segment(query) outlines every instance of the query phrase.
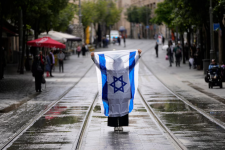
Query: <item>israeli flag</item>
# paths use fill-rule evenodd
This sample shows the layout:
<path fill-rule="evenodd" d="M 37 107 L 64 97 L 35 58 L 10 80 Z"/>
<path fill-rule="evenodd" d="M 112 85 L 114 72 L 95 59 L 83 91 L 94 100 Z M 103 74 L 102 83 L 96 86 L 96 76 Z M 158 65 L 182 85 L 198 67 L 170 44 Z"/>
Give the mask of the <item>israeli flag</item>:
<path fill-rule="evenodd" d="M 97 74 L 99 91 L 99 95 L 103 102 L 104 112 L 105 116 L 116 117 L 124 116 L 129 113 L 133 110 L 134 101 L 134 97 L 137 89 L 138 83 L 138 78 L 139 62 L 138 64 L 139 57 L 138 50 L 122 50 L 118 51 L 96 52 L 93 59 L 96 65 L 96 70 Z"/>

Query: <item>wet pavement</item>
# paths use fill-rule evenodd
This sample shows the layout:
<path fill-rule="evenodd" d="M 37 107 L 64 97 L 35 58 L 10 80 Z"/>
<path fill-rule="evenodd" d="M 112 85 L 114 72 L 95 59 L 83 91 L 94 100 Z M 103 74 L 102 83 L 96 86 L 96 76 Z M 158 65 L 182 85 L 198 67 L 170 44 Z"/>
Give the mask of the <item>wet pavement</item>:
<path fill-rule="evenodd" d="M 141 65 L 139 75 L 139 88 L 144 98 L 148 104 L 154 111 L 157 116 L 162 122 L 175 136 L 183 145 L 189 149 L 225 149 L 225 129 L 213 122 L 208 119 L 200 113 L 179 99 L 166 89 L 162 83 L 160 83 L 158 79 L 152 75 L 152 74 L 142 63 Z"/>
<path fill-rule="evenodd" d="M 168 140 L 160 127 L 156 125 L 156 124 L 149 114 L 144 106 L 139 94 L 135 97 L 135 102 L 134 109 L 129 115 L 129 127 L 123 127 L 123 131 L 117 131 L 115 132 L 113 127 L 107 127 L 107 118 L 101 112 L 101 108 L 102 102 L 99 100 L 93 110 L 92 117 L 85 135 L 84 136 L 81 149 L 86 150 L 106 150 L 104 149 L 111 150 L 147 150 L 151 149 L 158 150 L 172 150 L 176 147 Z"/>
<path fill-rule="evenodd" d="M 24 76 L 20 75 L 7 75 L 4 80 L 0 80 L 6 82 L 7 78 L 14 78 L 18 77 L 19 80 L 24 80 L 32 86 L 24 87 L 24 89 L 29 89 L 34 96 L 34 97 L 30 99 L 23 95 L 23 93 L 15 93 L 10 99 L 6 100 L 11 102 L 6 104 L 4 100 L 0 101 L 1 106 L 4 106 L 0 112 L 0 136 L 1 134 L 0 143 L 0 148 L 19 131 L 29 124 L 37 116 L 43 111 L 60 98 L 61 95 L 75 84 L 86 72 L 92 65 L 92 61 L 86 57 L 86 59 L 77 59 L 77 56 L 71 56 L 70 60 L 66 60 L 64 66 L 64 73 L 58 73 L 58 67 L 56 66 L 53 73 L 54 77 L 52 78 L 46 78 L 47 83 L 45 88 L 42 84 L 43 91 L 40 95 L 40 93 L 37 94 L 34 89 L 34 81 L 30 73 L 25 74 Z M 12 90 L 9 90 L 8 93 L 3 93 L 3 95 L 10 95 Z M 17 96 L 24 99 L 16 99 Z M 32 78 L 27 78 L 30 77 Z"/>
<path fill-rule="evenodd" d="M 27 149 L 39 149 L 37 150 L 44 149 L 75 149 L 77 141 L 79 137 L 80 131 L 88 109 L 93 101 L 95 97 L 97 92 L 97 87 L 96 89 L 97 84 L 96 77 L 92 75 L 95 73 L 95 68 L 93 67 L 84 78 L 55 105 L 47 112 L 40 118 L 25 132 L 7 148 L 8 150 Z M 89 90 L 88 94 L 82 94 L 87 92 Z M 90 85 L 87 87 L 86 85 Z"/>
<path fill-rule="evenodd" d="M 98 49 L 95 51 L 103 51 L 115 49 L 133 49 L 138 48 L 144 50 L 140 61 L 139 82 L 139 87 L 140 93 L 148 105 L 147 109 L 139 94 L 136 94 L 134 110 L 129 116 L 130 123 L 128 127 L 124 127 L 124 131 L 115 133 L 113 128 L 107 126 L 107 118 L 100 111 L 100 107 L 101 101 L 97 101 L 90 118 L 81 143 L 81 149 L 160 149 L 179 149 L 173 140 L 168 135 L 167 131 L 162 128 L 152 114 L 153 113 L 160 121 L 179 142 L 188 149 L 224 149 L 225 143 L 224 139 L 225 137 L 225 105 L 224 100 L 225 94 L 223 90 L 209 89 L 205 85 L 203 75 L 195 70 L 188 70 L 188 65 L 182 64 L 180 68 L 170 67 L 164 57 L 166 52 L 159 49 L 159 58 L 155 58 L 155 53 L 154 49 L 155 41 L 151 40 L 127 40 L 127 48 L 115 45 L 105 49 Z M 47 78 L 47 85 L 45 90 L 40 94 L 34 93 L 34 81 L 30 73 L 26 73 L 23 77 L 17 75 L 5 77 L 4 82 L 5 87 L 0 86 L 0 103 L 0 147 L 21 129 L 31 123 L 33 123 L 8 145 L 7 149 L 75 149 L 77 142 L 84 120 L 97 92 L 97 80 L 94 66 L 82 79 L 82 77 L 93 63 L 89 56 L 78 58 L 72 55 L 70 60 L 65 61 L 65 73 L 59 73 L 56 66 L 53 78 Z M 167 90 L 163 84 L 177 94 L 183 101 Z M 73 88 L 62 99 L 61 96 L 71 88 Z M 5 84 L 11 80 L 16 82 L 9 83 L 12 85 Z M 18 85 L 22 85 L 24 89 L 18 89 Z M 60 99 L 60 101 L 52 107 L 50 106 Z M 149 112 L 150 107 L 153 112 Z M 45 113 L 39 117 L 44 111 Z M 164 83 L 162 84 L 158 79 Z"/>

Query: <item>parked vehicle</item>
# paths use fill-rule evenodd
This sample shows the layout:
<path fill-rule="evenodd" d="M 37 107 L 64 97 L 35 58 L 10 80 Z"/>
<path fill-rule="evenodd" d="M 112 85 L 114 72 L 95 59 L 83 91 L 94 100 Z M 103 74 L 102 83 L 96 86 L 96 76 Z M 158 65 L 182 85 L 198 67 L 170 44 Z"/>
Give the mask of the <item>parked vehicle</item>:
<path fill-rule="evenodd" d="M 111 30 L 110 32 L 110 36 L 111 36 L 110 40 L 114 42 L 113 38 L 114 39 L 115 37 L 115 40 L 118 40 L 116 39 L 120 36 L 119 31 L 115 30 Z M 116 41 L 115 41 L 115 42 L 116 42 Z"/>

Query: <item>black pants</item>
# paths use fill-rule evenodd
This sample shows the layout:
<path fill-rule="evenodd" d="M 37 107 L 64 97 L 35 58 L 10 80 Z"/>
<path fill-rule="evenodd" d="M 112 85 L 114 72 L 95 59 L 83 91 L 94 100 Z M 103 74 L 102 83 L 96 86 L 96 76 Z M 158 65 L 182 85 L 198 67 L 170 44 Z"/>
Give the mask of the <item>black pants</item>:
<path fill-rule="evenodd" d="M 155 49 L 156 53 L 156 57 L 158 57 L 158 49 Z"/>
<path fill-rule="evenodd" d="M 129 125 L 129 114 L 126 115 L 121 117 L 108 117 L 108 126 L 112 127 L 127 126 Z"/>
<path fill-rule="evenodd" d="M 37 91 L 41 91 L 41 85 L 42 75 L 38 74 L 39 75 L 35 75 L 35 90 Z"/>
<path fill-rule="evenodd" d="M 80 53 L 81 52 L 77 52 L 79 58 Z"/>
<path fill-rule="evenodd" d="M 51 65 L 50 74 L 51 77 L 52 75 L 52 70 L 54 66 L 54 65 L 55 64 Z"/>
<path fill-rule="evenodd" d="M 172 55 L 173 54 L 169 55 L 169 61 L 171 67 L 172 65 L 173 58 Z"/>
<path fill-rule="evenodd" d="M 61 67 L 62 69 L 62 73 L 64 70 L 63 65 L 63 61 L 59 60 L 59 72 L 61 72 Z"/>
<path fill-rule="evenodd" d="M 181 57 L 180 56 L 176 56 L 176 66 L 180 66 L 180 59 Z"/>

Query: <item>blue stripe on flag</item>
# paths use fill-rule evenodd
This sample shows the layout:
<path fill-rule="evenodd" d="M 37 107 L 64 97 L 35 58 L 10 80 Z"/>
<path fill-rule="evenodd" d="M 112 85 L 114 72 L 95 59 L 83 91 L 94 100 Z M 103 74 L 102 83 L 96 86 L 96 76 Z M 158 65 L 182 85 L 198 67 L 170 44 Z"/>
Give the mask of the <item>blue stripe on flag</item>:
<path fill-rule="evenodd" d="M 103 54 L 99 54 L 99 61 L 102 79 L 102 97 L 104 109 L 104 113 L 107 117 L 108 115 L 109 110 L 108 101 L 108 96 L 107 98 L 108 92 L 107 77 L 106 66 L 106 62 L 105 55 Z"/>
<path fill-rule="evenodd" d="M 134 73 L 135 61 L 136 51 L 132 52 L 130 52 L 129 59 L 129 77 L 131 92 L 131 98 L 129 108 L 129 114 L 133 109 L 133 102 L 135 91 L 135 86 L 134 77 Z"/>

